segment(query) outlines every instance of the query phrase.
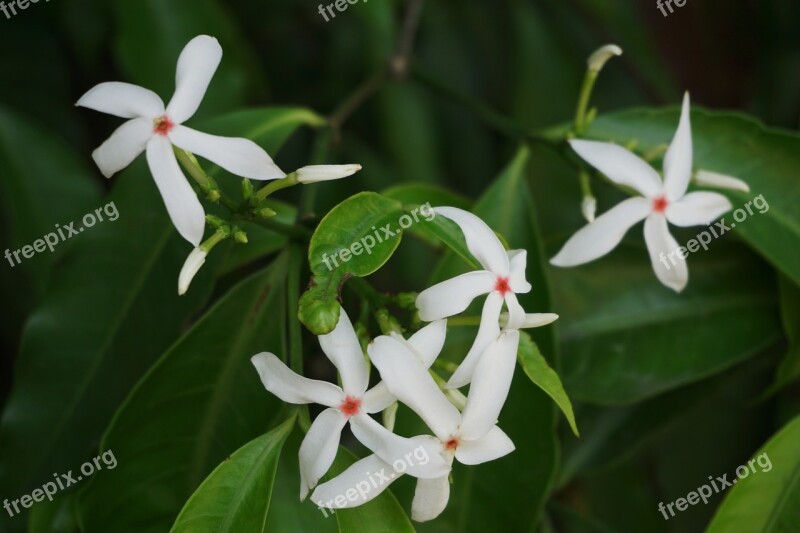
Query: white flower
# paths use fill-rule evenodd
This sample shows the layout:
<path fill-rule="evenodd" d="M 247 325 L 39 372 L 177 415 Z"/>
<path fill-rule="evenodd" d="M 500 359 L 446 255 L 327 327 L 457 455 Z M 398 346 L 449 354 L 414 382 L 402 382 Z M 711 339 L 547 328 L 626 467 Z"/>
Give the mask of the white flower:
<path fill-rule="evenodd" d="M 345 311 L 341 309 L 338 324 L 331 333 L 319 337 L 320 347 L 339 371 L 342 387 L 326 382 L 306 378 L 295 373 L 272 353 L 260 353 L 251 359 L 266 389 L 288 403 L 300 404 L 315 403 L 329 407 L 316 417 L 301 445 L 299 453 L 301 480 L 300 498 L 303 499 L 330 467 L 337 453 L 341 431 L 348 422 L 355 437 L 363 444 L 384 460 L 391 461 L 410 453 L 418 446 L 414 441 L 395 435 L 368 415 L 382 411 L 397 400 L 382 382 L 369 390 L 369 368 L 352 325 Z M 437 322 L 420 331 L 414 343 L 419 353 L 430 354 L 431 339 L 441 336 L 443 345 L 445 326 L 443 322 Z M 447 470 L 447 463 L 441 458 L 433 458 L 424 468 L 412 465 L 408 472 L 420 477 L 436 476 Z M 432 362 L 439 349 L 432 357 L 425 355 Z"/>
<path fill-rule="evenodd" d="M 361 164 L 349 164 L 345 165 L 313 165 L 303 167 L 297 170 L 297 182 L 305 184 L 333 180 L 350 176 L 361 170 Z"/>
<path fill-rule="evenodd" d="M 526 313 L 517 300 L 516 293 L 528 293 L 532 289 L 525 277 L 527 251 L 523 250 L 506 251 L 498 238 L 488 225 L 478 217 L 466 211 L 451 207 L 435 207 L 434 212 L 455 222 L 463 232 L 470 252 L 485 270 L 470 272 L 440 283 L 421 292 L 415 302 L 421 319 L 427 321 L 440 319 L 461 313 L 468 307 L 474 298 L 484 294 L 489 294 L 483 307 L 479 330 L 474 343 L 464 360 L 448 382 L 448 387 L 457 388 L 469 383 L 479 359 L 485 348 L 499 336 L 500 329 L 498 320 L 504 301 L 510 314 L 508 326 L 515 329 L 521 327 Z"/>
<path fill-rule="evenodd" d="M 201 248 L 194 248 L 187 258 L 179 275 L 178 286 L 178 294 L 182 295 L 186 293 L 192 280 L 205 262 L 207 254 L 207 252 Z"/>
<path fill-rule="evenodd" d="M 621 240 L 628 229 L 644 219 L 644 235 L 654 271 L 660 282 L 679 293 L 688 283 L 688 271 L 685 261 L 677 252 L 679 246 L 668 230 L 667 221 L 681 227 L 709 224 L 733 207 L 727 198 L 717 193 L 709 192 L 686 192 L 692 174 L 692 141 L 689 111 L 689 93 L 684 96 L 682 112 L 678 128 L 664 159 L 664 179 L 646 162 L 622 147 L 609 143 L 580 140 L 570 141 L 571 146 L 581 157 L 616 183 L 635 189 L 642 195 L 625 200 L 579 230 L 550 261 L 553 265 L 567 267 L 589 262 L 610 252 Z M 678 260 L 670 267 L 666 266 L 665 258 L 670 255 Z"/>
<path fill-rule="evenodd" d="M 204 210 L 192 188 L 181 171 L 173 151 L 173 145 L 203 157 L 236 175 L 261 180 L 281 178 L 285 176 L 264 150 L 250 140 L 215 136 L 199 132 L 181 125 L 195 113 L 221 60 L 222 50 L 217 40 L 209 36 L 198 36 L 190 41 L 183 50 L 177 63 L 176 90 L 168 106 L 152 91 L 132 84 L 117 82 L 102 83 L 89 90 L 75 104 L 127 119 L 92 155 L 101 172 L 108 178 L 128 165 L 144 151 L 151 171 L 175 227 L 184 238 L 195 246 L 199 245 L 203 235 L 205 222 Z"/>
<path fill-rule="evenodd" d="M 587 60 L 588 70 L 595 72 L 599 72 L 610 58 L 622 55 L 623 51 L 619 46 L 612 44 L 605 45 L 596 50 Z"/>

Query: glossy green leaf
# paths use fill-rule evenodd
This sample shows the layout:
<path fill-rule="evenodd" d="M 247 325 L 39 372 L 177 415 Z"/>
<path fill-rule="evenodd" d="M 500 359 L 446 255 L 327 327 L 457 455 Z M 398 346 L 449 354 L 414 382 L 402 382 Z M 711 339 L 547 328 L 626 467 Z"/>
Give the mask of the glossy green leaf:
<path fill-rule="evenodd" d="M 212 532 L 217 533 L 266 532 L 266 518 L 270 505 L 273 485 L 282 448 L 295 423 L 295 415 L 268 433 L 250 442 L 235 452 L 214 470 L 187 502 L 171 529 L 173 533 L 191 533 Z"/>
<path fill-rule="evenodd" d="M 776 533 L 788 531 L 797 531 L 800 527 L 800 446 L 800 416 L 787 424 L 760 449 L 753 455 L 753 459 L 761 462 L 754 464 L 755 473 L 745 464 L 744 468 L 751 471 L 745 478 L 737 480 L 736 485 L 732 488 L 719 508 L 707 530 L 707 533 L 721 533 L 733 531 L 748 531 L 768 533 Z M 767 463 L 771 465 L 770 470 L 765 470 Z"/>
<path fill-rule="evenodd" d="M 566 417 L 574 434 L 579 437 L 579 433 L 571 403 L 557 373 L 550 367 L 537 346 L 526 332 L 520 332 L 520 344 L 518 352 L 518 360 L 526 375 L 549 396 L 553 399 Z"/>
<path fill-rule="evenodd" d="M 332 209 L 320 222 L 311 239 L 308 257 L 313 276 L 313 287 L 301 297 L 299 316 L 302 322 L 316 335 L 330 333 L 338 321 L 339 308 L 338 299 L 341 286 L 349 277 L 365 277 L 379 269 L 392 255 L 401 241 L 403 231 L 399 224 L 407 224 L 399 219 L 404 216 L 401 203 L 372 192 L 361 192 L 349 198 Z"/>
<path fill-rule="evenodd" d="M 82 529 L 112 531 L 164 531 L 172 524 L 186 500 L 214 467 L 236 449 L 263 432 L 275 415 L 278 403 L 274 397 L 265 391 L 249 358 L 260 351 L 281 352 L 282 313 L 286 272 L 286 256 L 281 256 L 267 269 L 256 273 L 238 284 L 200 319 L 185 336 L 172 346 L 138 384 L 117 412 L 102 441 L 102 449 L 113 450 L 119 464 L 115 469 L 93 477 L 79 502 Z M 136 489 L 136 487 L 157 487 L 157 491 Z"/>

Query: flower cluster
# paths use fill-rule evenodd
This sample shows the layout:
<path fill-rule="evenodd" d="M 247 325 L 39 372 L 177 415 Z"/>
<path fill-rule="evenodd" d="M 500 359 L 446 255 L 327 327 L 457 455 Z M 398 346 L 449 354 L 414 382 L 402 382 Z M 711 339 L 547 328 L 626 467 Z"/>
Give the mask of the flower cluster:
<path fill-rule="evenodd" d="M 483 220 L 468 212 L 453 207 L 437 207 L 434 212 L 456 223 L 463 232 L 468 248 L 483 268 L 440 283 L 420 293 L 416 302 L 421 319 L 431 322 L 407 339 L 395 332 L 375 338 L 368 346 L 368 358 L 378 370 L 382 381 L 369 389 L 369 368 L 350 320 L 342 308 L 336 329 L 318 338 L 323 351 L 338 370 L 342 387 L 296 375 L 271 353 L 261 353 L 251 358 L 266 388 L 285 402 L 298 404 L 317 403 L 327 407 L 312 424 L 300 448 L 301 500 L 315 487 L 310 499 L 321 507 L 340 508 L 360 505 L 378 496 L 397 476 L 378 486 L 364 482 L 374 473 L 389 469 L 422 446 L 430 459 L 423 464 L 408 464 L 402 473 L 418 479 L 411 517 L 419 522 L 434 519 L 444 510 L 449 499 L 450 473 L 454 459 L 471 466 L 506 456 L 515 449 L 511 440 L 496 424 L 512 383 L 519 340 L 519 329 L 549 324 L 558 318 L 555 314 L 526 314 L 516 296 L 532 290 L 525 278 L 526 252 L 521 250 L 506 251 L 497 236 Z M 468 396 L 440 387 L 429 370 L 445 344 L 447 318 L 465 311 L 473 299 L 487 293 L 476 341 L 445 387 L 452 390 L 470 384 Z M 425 422 L 432 434 L 408 438 L 397 435 L 370 417 L 398 401 L 406 405 Z M 334 461 L 342 429 L 348 422 L 355 437 L 374 453 L 319 487 L 315 486 Z M 371 487 L 358 501 L 338 497 L 358 485 Z M 505 303 L 507 314 L 500 313 Z"/>

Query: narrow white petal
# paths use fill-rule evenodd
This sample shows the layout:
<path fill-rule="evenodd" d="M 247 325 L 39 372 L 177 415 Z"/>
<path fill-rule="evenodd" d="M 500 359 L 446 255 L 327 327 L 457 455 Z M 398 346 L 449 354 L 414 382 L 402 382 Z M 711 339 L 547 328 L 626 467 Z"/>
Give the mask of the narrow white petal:
<path fill-rule="evenodd" d="M 306 184 L 339 179 L 351 176 L 362 169 L 361 165 L 357 164 L 348 164 L 346 165 L 313 165 L 303 167 L 297 170 L 297 182 Z"/>
<path fill-rule="evenodd" d="M 647 162 L 623 147 L 613 144 L 604 142 L 580 140 L 572 140 L 569 145 L 586 161 L 616 183 L 634 188 L 645 197 L 654 197 L 660 195 L 662 188 L 662 184 L 660 176 Z"/>
<path fill-rule="evenodd" d="M 584 196 L 581 203 L 581 210 L 582 214 L 589 224 L 595 220 L 597 202 L 595 198 L 591 196 Z"/>
<path fill-rule="evenodd" d="M 369 368 L 357 336 L 350 320 L 345 310 L 341 308 L 337 325 L 331 333 L 318 337 L 321 348 L 337 369 L 340 375 L 344 390 L 346 394 L 361 397 L 367 389 L 369 384 Z"/>
<path fill-rule="evenodd" d="M 381 381 L 365 393 L 362 398 L 362 408 L 365 413 L 377 413 L 383 411 L 398 400 L 388 389 L 385 383 Z"/>
<path fill-rule="evenodd" d="M 311 496 L 311 500 L 320 507 L 327 509 L 340 509 L 357 507 L 374 499 L 390 486 L 393 481 L 399 478 L 401 474 L 394 473 L 391 466 L 374 454 L 366 457 L 354 463 L 339 475 L 317 487 Z"/>
<path fill-rule="evenodd" d="M 674 225 L 683 227 L 699 225 L 709 225 L 720 216 L 733 208 L 732 204 L 725 196 L 714 192 L 699 191 L 689 193 L 678 200 L 669 204 L 664 212 L 668 221 Z"/>
<path fill-rule="evenodd" d="M 423 522 L 432 520 L 439 516 L 445 509 L 449 500 L 450 488 L 449 475 L 434 479 L 418 479 L 412 505 L 412 519 L 417 522 Z"/>
<path fill-rule="evenodd" d="M 690 118 L 690 105 L 688 91 L 684 96 L 681 115 L 678 127 L 670 146 L 664 157 L 664 191 L 667 199 L 673 201 L 682 197 L 686 191 L 691 177 L 693 157 L 692 136 Z"/>
<path fill-rule="evenodd" d="M 125 168 L 145 150 L 148 141 L 153 135 L 153 124 L 150 119 L 136 118 L 124 123 L 116 129 L 108 139 L 92 153 L 93 159 L 105 177 L 109 178 L 119 171 Z"/>
<path fill-rule="evenodd" d="M 488 296 L 483 306 L 480 324 L 476 337 L 469 351 L 446 385 L 449 388 L 460 388 L 470 383 L 478 361 L 485 350 L 500 334 L 499 317 L 504 299 L 498 291 L 493 291 Z"/>
<path fill-rule="evenodd" d="M 642 220 L 651 212 L 652 207 L 650 200 L 638 197 L 633 197 L 625 200 L 599 217 L 592 223 L 586 225 L 573 235 L 550 262 L 555 266 L 568 267 L 586 263 L 605 255 L 616 247 L 630 228 L 635 224 Z"/>
<path fill-rule="evenodd" d="M 461 421 L 461 416 L 457 409 L 449 402 L 433 380 L 425 366 L 405 344 L 388 336 L 380 336 L 373 341 L 367 349 L 371 359 L 380 372 L 382 378 L 392 394 L 414 411 L 422 418 L 438 438 L 445 439 L 453 434 Z"/>
<path fill-rule="evenodd" d="M 251 140 L 239 138 L 217 136 L 204 133 L 182 126 L 176 126 L 169 134 L 170 140 L 177 146 L 195 154 L 203 157 L 238 176 L 259 180 L 266 180 L 279 179 L 286 176 L 263 149 Z"/>
<path fill-rule="evenodd" d="M 534 328 L 544 326 L 556 321 L 559 317 L 557 314 L 551 313 L 527 313 L 522 323 L 522 325 L 515 329 L 523 329 Z M 500 319 L 500 325 L 507 326 L 509 319 L 509 315 L 506 313 L 502 313 Z"/>
<path fill-rule="evenodd" d="M 703 170 L 699 170 L 695 173 L 694 180 L 698 185 L 742 191 L 743 192 L 750 192 L 750 188 L 748 184 L 742 180 L 734 177 L 713 172 Z"/>
<path fill-rule="evenodd" d="M 212 78 L 222 58 L 222 49 L 217 40 L 211 36 L 201 35 L 191 40 L 184 48 L 178 60 L 176 74 L 176 90 L 167 108 L 167 113 L 174 122 L 179 124 L 184 122 L 194 115 L 200 105 Z"/>
<path fill-rule="evenodd" d="M 531 284 L 527 281 L 525 272 L 527 264 L 527 251 L 523 249 L 518 250 L 510 250 L 508 253 L 510 268 L 509 278 L 510 287 L 515 293 L 522 294 L 528 293 L 532 289 Z"/>
<path fill-rule="evenodd" d="M 435 207 L 434 212 L 451 220 L 457 224 L 463 232 L 468 249 L 478 262 L 486 269 L 498 275 L 507 275 L 509 270 L 508 257 L 503 245 L 495 233 L 482 219 L 467 211 L 452 207 Z"/>
<path fill-rule="evenodd" d="M 607 61 L 613 57 L 622 55 L 622 49 L 618 46 L 613 44 L 609 44 L 601 47 L 594 52 L 587 60 L 588 69 L 594 72 L 599 72 L 603 67 Z"/>
<path fill-rule="evenodd" d="M 464 311 L 476 296 L 488 293 L 493 290 L 497 282 L 497 278 L 493 273 L 486 271 L 475 271 L 466 273 L 439 283 L 423 291 L 418 295 L 416 303 L 421 319 L 427 322 L 433 321 L 452 316 Z"/>
<path fill-rule="evenodd" d="M 80 98 L 75 105 L 91 109 L 123 118 L 146 118 L 152 120 L 164 114 L 164 104 L 160 97 L 151 90 L 127 83 L 119 82 L 107 82 L 96 85 Z"/>
<path fill-rule="evenodd" d="M 186 293 L 192 280 L 205 262 L 207 254 L 208 253 L 200 248 L 194 248 L 187 258 L 183 266 L 179 275 L 178 286 L 178 294 L 182 295 Z"/>
<path fill-rule="evenodd" d="M 339 444 L 342 430 L 348 419 L 338 410 L 330 408 L 320 413 L 311 425 L 308 432 L 302 442 L 299 452 L 299 458 L 301 479 L 300 500 L 304 500 L 310 490 L 316 486 L 319 480 L 328 470 L 335 459 Z"/>
<path fill-rule="evenodd" d="M 328 382 L 313 380 L 297 374 L 290 369 L 272 353 L 263 352 L 252 357 L 251 361 L 255 367 L 266 389 L 285 402 L 296 404 L 302 404 L 315 403 L 331 407 L 339 406 L 344 399 L 344 392 L 338 387 Z"/>
<path fill-rule="evenodd" d="M 505 297 L 505 301 L 509 314 L 509 318 L 506 324 L 506 329 L 519 329 L 523 327 L 526 315 L 525 311 L 519 303 L 515 293 L 507 293 Z"/>
<path fill-rule="evenodd" d="M 508 395 L 516 364 L 516 359 L 519 340 L 519 332 L 515 330 L 509 330 L 502 333 L 495 342 L 489 346 L 476 367 L 463 415 L 463 421 L 461 425 L 461 437 L 470 440 L 481 438 L 497 423 L 497 419 Z"/>
<path fill-rule="evenodd" d="M 430 367 L 434 362 L 443 348 L 446 336 L 446 320 L 437 320 L 422 328 L 410 337 L 408 341 L 417 353 L 426 367 Z"/>
<path fill-rule="evenodd" d="M 355 437 L 365 446 L 389 464 L 393 465 L 395 471 L 406 473 L 414 477 L 429 479 L 446 475 L 450 470 L 450 465 L 440 453 L 431 453 L 414 440 L 396 435 L 367 415 L 362 414 L 350 418 L 351 429 Z M 437 440 L 440 450 L 442 444 Z"/>
<path fill-rule="evenodd" d="M 504 456 L 515 450 L 515 446 L 509 437 L 497 426 L 493 426 L 484 436 L 476 440 L 462 440 L 456 451 L 456 458 L 460 463 L 468 465 L 475 465 L 480 464 L 494 460 Z"/>
<path fill-rule="evenodd" d="M 170 143 L 166 137 L 156 135 L 151 138 L 147 145 L 146 152 L 149 167 L 173 223 L 181 236 L 195 246 L 199 246 L 203 236 L 205 223 L 205 214 L 203 208 L 194 191 L 181 171 Z"/>
<path fill-rule="evenodd" d="M 645 220 L 644 229 L 644 236 L 654 272 L 661 283 L 677 292 L 681 292 L 685 287 L 688 281 L 688 268 L 685 259 L 681 259 L 677 252 L 679 245 L 669 232 L 666 219 L 662 214 L 654 213 Z"/>

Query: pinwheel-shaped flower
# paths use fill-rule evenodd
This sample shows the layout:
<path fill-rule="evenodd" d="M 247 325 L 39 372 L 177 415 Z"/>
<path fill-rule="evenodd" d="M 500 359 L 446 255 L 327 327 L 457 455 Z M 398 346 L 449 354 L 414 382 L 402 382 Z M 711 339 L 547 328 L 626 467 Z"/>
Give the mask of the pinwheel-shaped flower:
<path fill-rule="evenodd" d="M 617 184 L 633 188 L 642 195 L 623 201 L 581 229 L 568 240 L 551 262 L 555 266 L 567 267 L 582 264 L 601 257 L 615 248 L 629 229 L 639 221 L 644 220 L 644 235 L 653 269 L 660 282 L 679 293 L 688 283 L 688 271 L 685 260 L 677 252 L 679 246 L 668 230 L 667 222 L 681 227 L 710 224 L 733 206 L 722 194 L 704 191 L 686 193 L 692 174 L 693 153 L 688 92 L 684 98 L 681 116 L 677 130 L 664 159 L 664 179 L 646 162 L 622 147 L 608 143 L 573 139 L 570 144 L 581 157 Z M 678 258 L 672 265 L 664 260 L 666 256 Z"/>
<path fill-rule="evenodd" d="M 379 384 L 369 390 L 369 369 L 352 324 L 342 308 L 337 326 L 331 333 L 319 337 L 320 347 L 339 371 L 342 387 L 326 382 L 306 378 L 295 373 L 272 353 L 257 354 L 251 359 L 266 389 L 288 403 L 300 404 L 315 403 L 329 407 L 316 417 L 301 445 L 299 452 L 301 480 L 300 496 L 302 500 L 328 470 L 336 457 L 342 429 L 349 421 L 352 432 L 360 442 L 387 461 L 413 453 L 418 444 L 392 433 L 368 415 L 382 411 L 397 400 L 384 385 Z M 439 475 L 448 468 L 443 458 L 435 458 L 423 468 L 412 467 L 409 472 L 422 477 Z M 443 345 L 445 325 L 440 321 L 417 333 L 420 344 L 440 335 Z"/>
<path fill-rule="evenodd" d="M 463 414 L 449 401 L 430 375 L 424 362 L 397 336 L 379 336 L 368 348 L 369 355 L 392 394 L 418 414 L 436 436 L 418 436 L 409 440 L 444 458 L 450 467 L 455 459 L 466 465 L 476 465 L 502 457 L 515 450 L 514 444 L 495 423 L 507 396 L 513 372 L 519 335 L 518 330 L 504 332 L 487 348 L 485 357 L 481 359 L 469 394 Z M 445 508 L 449 499 L 449 472 L 435 476 L 431 461 L 418 470 L 430 470 L 425 476 L 409 471 L 405 472 L 418 478 L 415 495 L 412 505 L 412 518 L 417 521 L 427 521 L 436 518 Z M 389 462 L 378 456 L 368 456 L 354 464 L 339 476 L 317 488 L 312 497 L 313 501 L 322 506 L 329 506 L 336 496 L 356 486 L 375 472 L 390 471 Z M 365 495 L 365 501 L 374 498 L 399 477 L 396 473 Z M 358 500 L 355 504 L 348 502 L 333 507 L 348 507 L 365 503 Z"/>
<path fill-rule="evenodd" d="M 181 125 L 197 111 L 222 57 L 222 50 L 217 40 L 209 36 L 198 36 L 190 41 L 183 50 L 177 63 L 176 92 L 167 107 L 154 91 L 127 83 L 117 82 L 101 83 L 90 90 L 79 99 L 76 105 L 128 119 L 93 154 L 93 158 L 103 174 L 109 177 L 128 166 L 137 157 L 145 151 L 151 172 L 175 227 L 182 236 L 196 247 L 200 244 L 204 233 L 205 215 L 203 208 L 180 168 L 173 150 L 173 145 L 203 157 L 236 175 L 259 180 L 277 179 L 285 176 L 264 150 L 250 140 L 209 135 Z"/>
<path fill-rule="evenodd" d="M 506 251 L 498 237 L 483 220 L 469 212 L 453 207 L 435 207 L 434 212 L 455 222 L 463 232 L 469 251 L 485 270 L 470 272 L 440 283 L 421 292 L 416 301 L 421 319 L 427 321 L 436 320 L 462 313 L 477 296 L 488 294 L 483 307 L 479 330 L 474 343 L 465 358 L 448 383 L 448 387 L 455 388 L 462 387 L 471 381 L 475 367 L 486 347 L 496 339 L 500 332 L 499 319 L 504 301 L 508 310 L 507 328 L 535 327 L 548 324 L 558 317 L 551 314 L 526 314 L 517 299 L 516 294 L 528 293 L 532 289 L 525 276 L 527 254 L 525 250 Z"/>

